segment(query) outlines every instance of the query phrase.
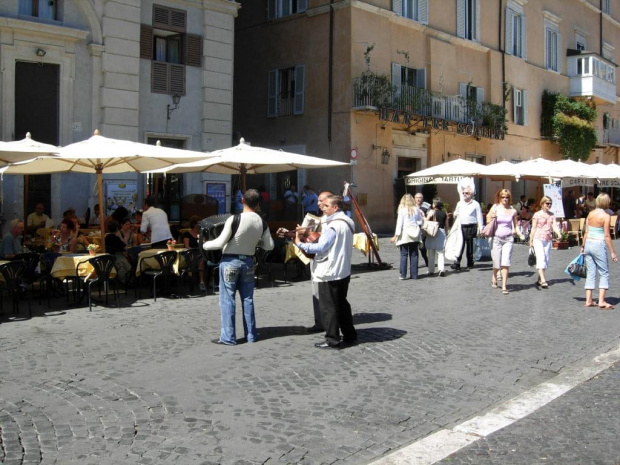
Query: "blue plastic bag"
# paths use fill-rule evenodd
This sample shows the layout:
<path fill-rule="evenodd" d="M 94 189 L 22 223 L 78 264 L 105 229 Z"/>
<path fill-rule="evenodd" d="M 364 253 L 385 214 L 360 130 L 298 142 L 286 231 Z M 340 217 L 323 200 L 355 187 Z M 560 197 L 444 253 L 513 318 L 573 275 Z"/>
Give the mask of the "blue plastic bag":
<path fill-rule="evenodd" d="M 574 281 L 578 281 L 582 278 L 580 276 L 574 275 L 570 273 L 569 269 L 572 264 L 575 264 L 584 266 L 585 264 L 584 255 L 580 253 L 578 256 L 569 263 L 565 270 L 565 273 L 569 275 Z"/>

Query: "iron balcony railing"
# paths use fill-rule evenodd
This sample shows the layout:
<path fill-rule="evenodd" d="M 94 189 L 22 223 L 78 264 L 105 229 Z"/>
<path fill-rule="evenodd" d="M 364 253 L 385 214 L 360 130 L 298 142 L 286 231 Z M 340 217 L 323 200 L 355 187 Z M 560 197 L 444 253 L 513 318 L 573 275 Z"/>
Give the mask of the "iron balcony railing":
<path fill-rule="evenodd" d="M 481 126 L 496 127 L 504 128 L 506 111 L 502 106 L 486 102 L 480 102 L 466 99 L 460 96 L 450 96 L 421 88 L 405 85 L 398 87 L 391 85 L 383 76 L 372 76 L 366 75 L 353 80 L 353 108 L 358 109 L 366 109 L 387 108 L 406 113 L 437 118 L 457 123 L 474 124 Z"/>

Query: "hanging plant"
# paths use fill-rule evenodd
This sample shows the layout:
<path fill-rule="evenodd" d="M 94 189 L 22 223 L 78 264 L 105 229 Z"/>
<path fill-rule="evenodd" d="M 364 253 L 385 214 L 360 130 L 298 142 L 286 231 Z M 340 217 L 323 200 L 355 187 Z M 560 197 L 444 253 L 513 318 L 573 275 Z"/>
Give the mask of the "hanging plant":
<path fill-rule="evenodd" d="M 560 151 L 565 159 L 586 161 L 595 145 L 597 140 L 593 123 L 596 119 L 597 113 L 594 104 L 590 106 L 579 101 L 572 100 L 560 94 L 544 91 L 542 102 L 542 124 L 541 131 L 543 135 L 551 135 L 552 140 L 560 144 Z"/>

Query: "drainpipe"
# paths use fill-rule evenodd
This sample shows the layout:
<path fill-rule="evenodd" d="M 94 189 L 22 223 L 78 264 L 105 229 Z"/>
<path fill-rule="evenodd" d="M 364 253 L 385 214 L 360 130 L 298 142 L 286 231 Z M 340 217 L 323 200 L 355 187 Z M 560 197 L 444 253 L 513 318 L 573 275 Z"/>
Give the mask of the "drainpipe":
<path fill-rule="evenodd" d="M 503 0 L 499 0 L 499 12 L 498 16 L 499 20 L 498 29 L 498 43 L 501 54 L 502 60 L 502 104 L 504 109 L 506 109 L 505 91 L 504 87 L 505 83 L 505 49 L 506 43 L 502 48 L 502 20 Z"/>
<path fill-rule="evenodd" d="M 330 0 L 329 32 L 329 52 L 328 85 L 328 113 L 327 118 L 328 124 L 327 133 L 329 142 L 332 143 L 332 123 L 333 101 L 333 58 L 334 50 L 333 52 L 334 38 L 334 15 L 333 4 L 334 0 Z"/>
<path fill-rule="evenodd" d="M 600 0 L 600 55 L 603 56 L 603 0 Z"/>

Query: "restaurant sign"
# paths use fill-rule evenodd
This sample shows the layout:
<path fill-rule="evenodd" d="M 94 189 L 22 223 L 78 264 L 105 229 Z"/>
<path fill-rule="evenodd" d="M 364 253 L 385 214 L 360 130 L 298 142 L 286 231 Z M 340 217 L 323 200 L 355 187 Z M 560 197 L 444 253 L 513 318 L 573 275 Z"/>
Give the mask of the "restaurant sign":
<path fill-rule="evenodd" d="M 561 181 L 563 188 L 567 188 L 575 186 L 583 186 L 590 187 L 594 185 L 594 179 L 586 178 L 563 178 Z"/>
<path fill-rule="evenodd" d="M 417 177 L 413 176 L 411 177 L 405 177 L 405 185 L 412 185 L 435 184 L 458 184 L 465 176 L 419 176 Z"/>
<path fill-rule="evenodd" d="M 428 129 L 442 130 L 468 136 L 481 137 L 498 140 L 504 140 L 506 131 L 502 128 L 494 128 L 479 126 L 469 123 L 454 122 L 447 120 L 428 116 L 418 115 L 414 113 L 402 111 L 381 107 L 379 116 L 380 120 L 396 123 L 406 122 L 407 123 L 413 119 L 417 119 L 422 121 L 423 128 Z"/>

